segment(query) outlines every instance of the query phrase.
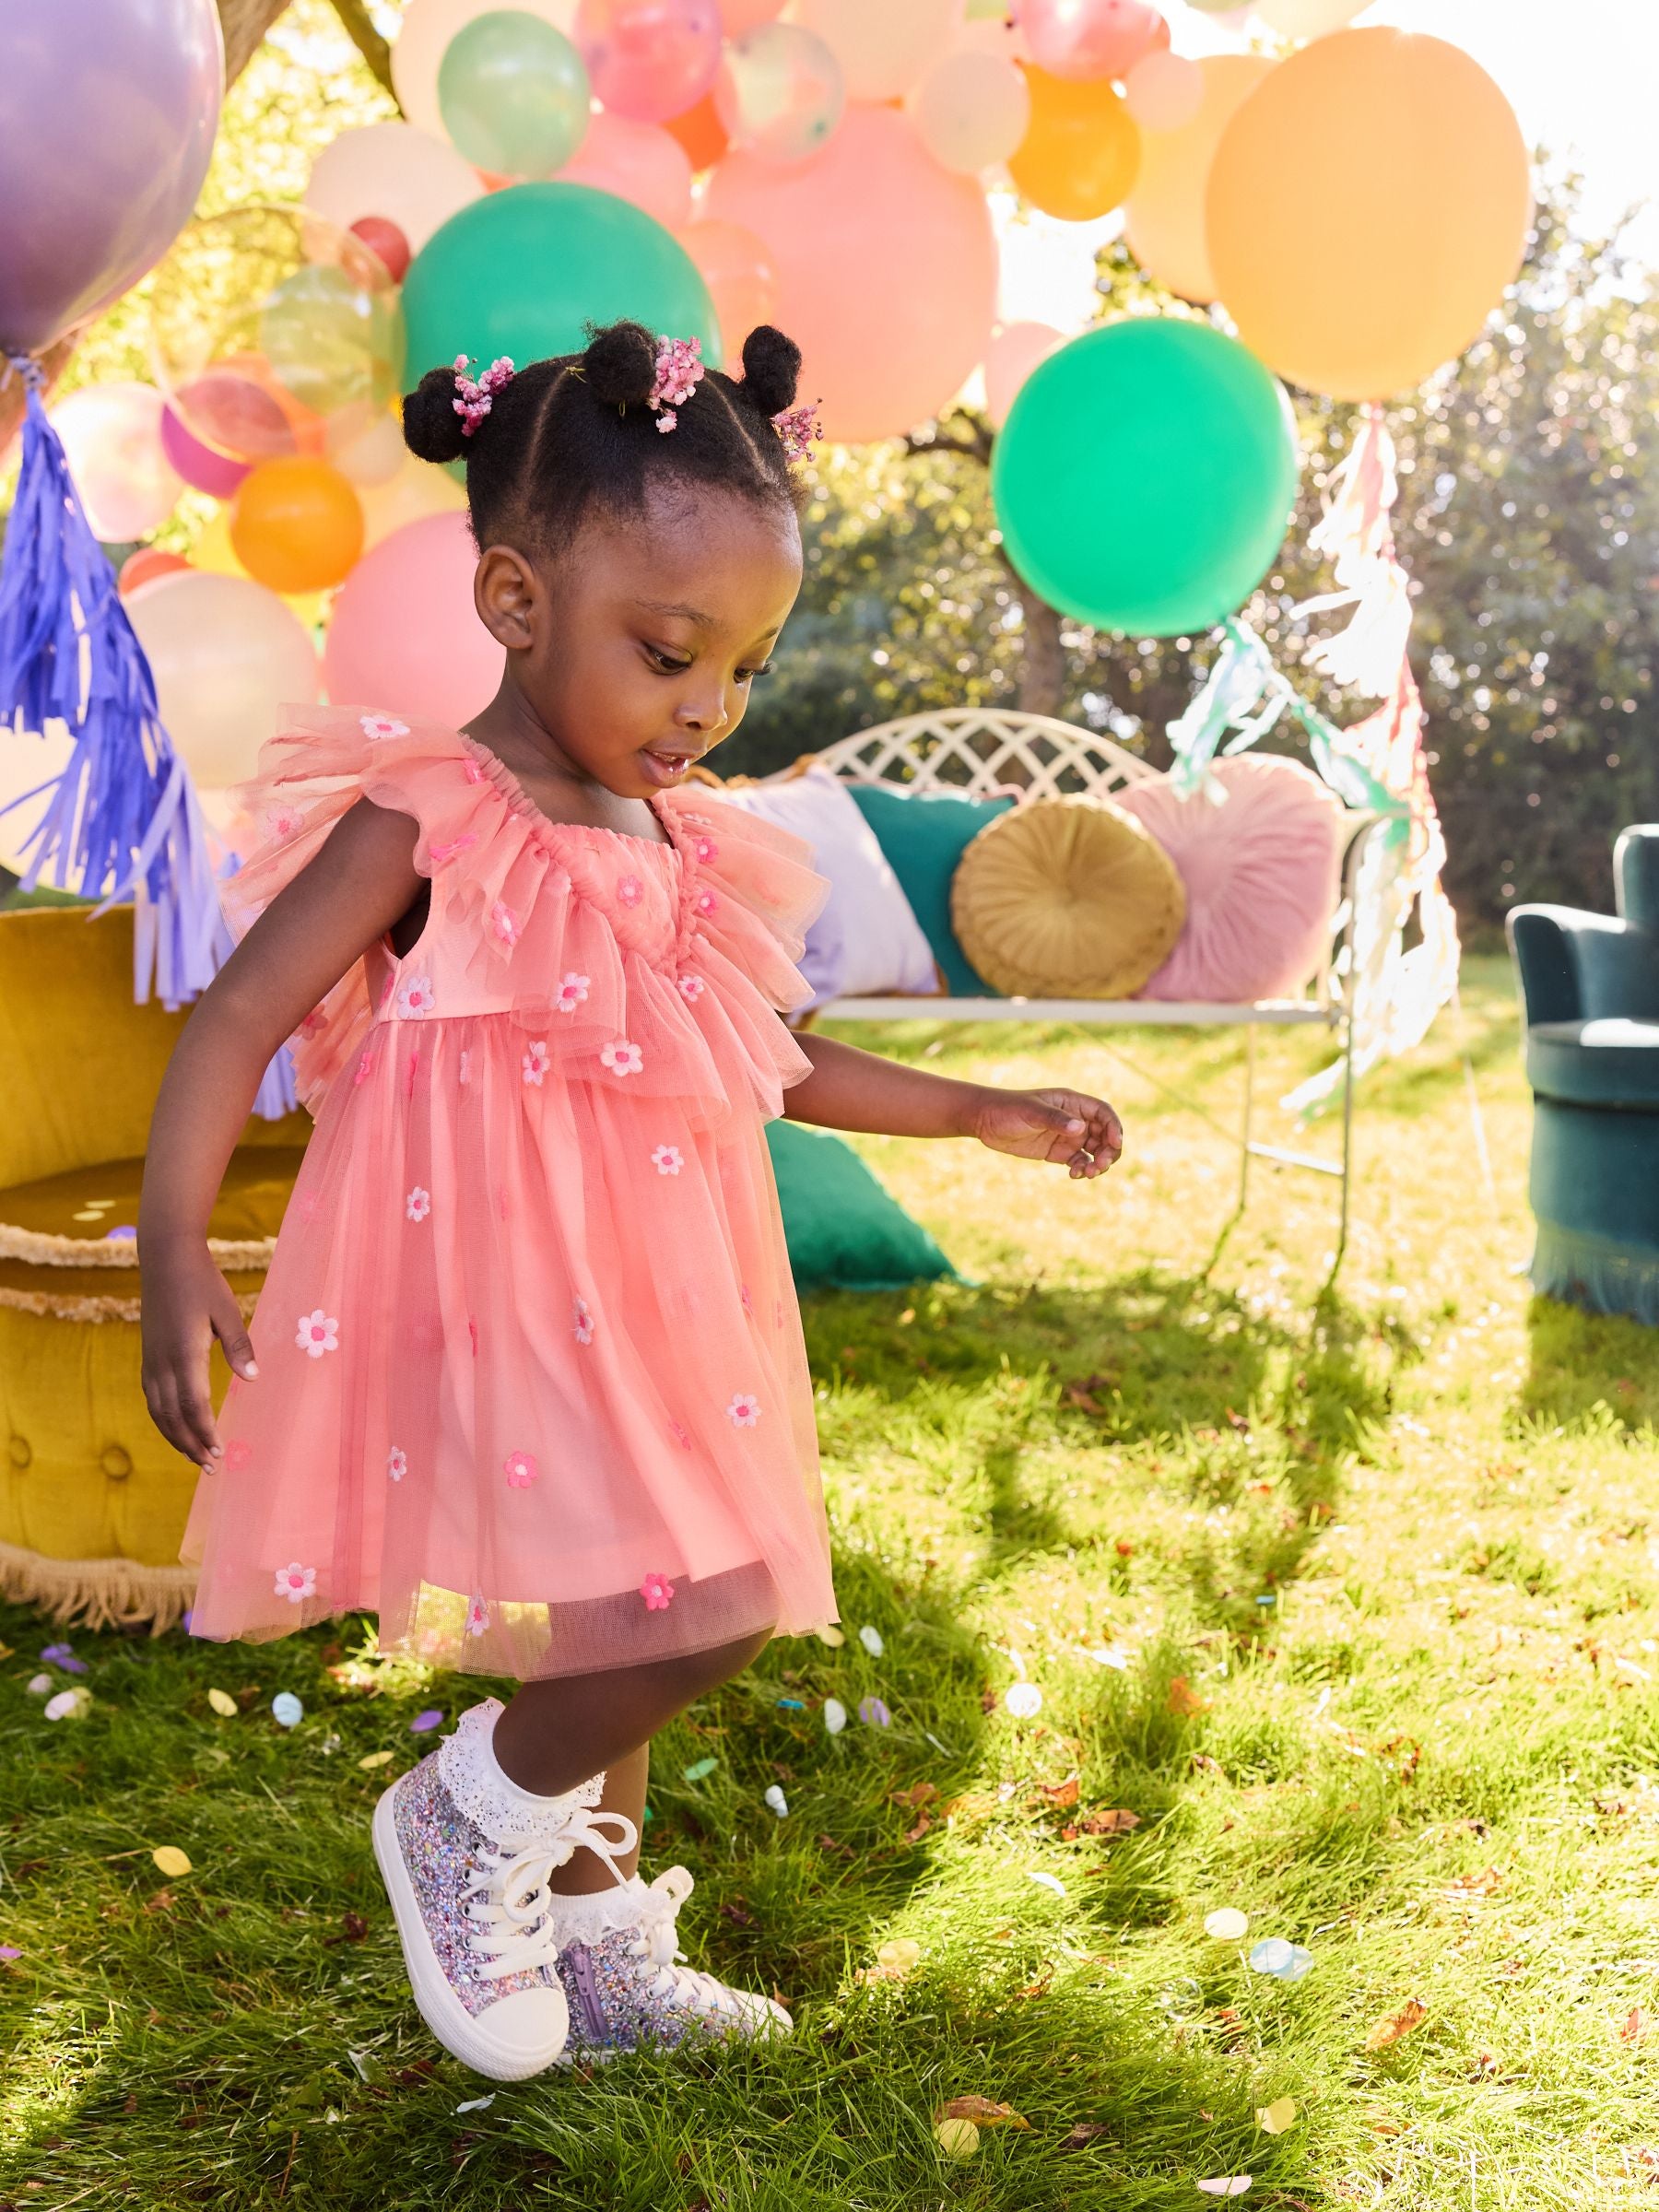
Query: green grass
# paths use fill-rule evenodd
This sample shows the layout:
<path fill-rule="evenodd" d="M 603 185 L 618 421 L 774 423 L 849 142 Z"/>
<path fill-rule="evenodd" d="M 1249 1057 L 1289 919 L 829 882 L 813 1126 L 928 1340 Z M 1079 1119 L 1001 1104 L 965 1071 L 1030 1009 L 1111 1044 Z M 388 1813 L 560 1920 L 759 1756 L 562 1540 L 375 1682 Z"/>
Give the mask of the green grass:
<path fill-rule="evenodd" d="M 807 1311 L 848 1645 L 787 1642 L 662 1738 L 646 1870 L 681 1859 L 700 1882 L 682 1924 L 693 1959 L 788 1997 L 798 2032 L 783 2048 L 651 2060 L 498 2089 L 485 2111 L 455 2111 L 490 2088 L 438 2053 L 410 2006 L 366 1838 L 372 1798 L 425 1746 L 407 1724 L 429 1702 L 455 1712 L 480 1686 L 371 1661 L 353 1691 L 325 1669 L 369 1641 L 358 1619 L 259 1649 L 69 1633 L 91 1667 L 89 1716 L 51 1726 L 23 1687 L 51 1630 L 21 1608 L 0 1610 L 1 1937 L 25 1951 L 0 1979 L 0 2206 L 629 2207 L 629 2212 L 1084 2212 L 1199 2206 L 1198 2177 L 1253 2175 L 1247 2206 L 1595 2207 L 1651 2201 L 1659 2139 L 1659 1500 L 1654 1490 L 1659 1337 L 1529 1301 L 1524 1190 L 1528 1115 L 1504 971 L 1476 963 L 1463 1020 L 1496 1183 L 1482 1183 L 1456 1021 L 1363 1087 L 1355 1230 L 1336 1297 L 1319 1302 L 1336 1194 L 1324 1180 L 1259 1170 L 1250 1211 L 1216 1251 L 1237 1175 L 1226 1146 L 1085 1032 L 907 1030 L 898 1047 L 939 1069 L 1104 1089 L 1129 1124 L 1123 1169 L 1089 1186 L 963 1147 L 868 1142 L 866 1153 L 976 1280 L 905 1296 L 819 1299 Z M 1141 1067 L 1237 1099 L 1240 1039 L 1125 1037 Z M 970 2160 L 940 2156 L 932 2113 L 962 2093 L 1009 2102 L 1030 2127 L 985 2133 Z M 1308 1943 L 1316 1965 L 1295 1987 L 1249 1971 L 1241 1949 L 1268 1934 Z M 895 1723 L 825 1735 L 817 1703 L 880 1692 Z M 1272 1100 L 1316 1055 L 1306 1038 L 1265 1045 L 1260 1096 Z M 1390 2051 L 1366 2052 L 1367 2030 L 1416 1997 L 1427 2018 Z M 1045 1694 L 1037 1720 L 1017 1723 L 999 1701 L 1021 1665 Z M 907 1980 L 860 1980 L 892 1936 L 921 1946 Z M 1252 1916 L 1245 1947 L 1208 1939 L 1204 1916 L 1225 1904 Z M 1255 2109 L 1288 2094 L 1301 2111 L 1288 2135 L 1260 2133 Z M 165 1883 L 148 1852 L 182 1844 L 195 1871 Z M 1120 1835 L 1065 1832 L 1115 1809 L 1138 1818 Z M 291 1734 L 269 1717 L 283 1687 L 307 1706 Z M 237 1719 L 214 1717 L 209 1685 L 246 1696 Z M 876 1659 L 850 1633 L 867 1622 L 887 1640 Z M 781 1822 L 761 1801 L 779 1779 L 792 1808 Z"/>

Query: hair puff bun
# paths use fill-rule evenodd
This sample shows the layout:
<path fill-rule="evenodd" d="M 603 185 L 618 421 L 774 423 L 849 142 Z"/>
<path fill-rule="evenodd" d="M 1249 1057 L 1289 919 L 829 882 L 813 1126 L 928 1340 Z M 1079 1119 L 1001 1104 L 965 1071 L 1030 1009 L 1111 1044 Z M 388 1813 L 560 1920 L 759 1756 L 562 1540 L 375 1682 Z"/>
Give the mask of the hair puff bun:
<path fill-rule="evenodd" d="M 750 332 L 742 349 L 743 388 L 757 406 L 769 418 L 792 407 L 795 402 L 802 356 L 799 347 L 779 329 L 763 324 Z"/>
<path fill-rule="evenodd" d="M 415 391 L 406 395 L 401 405 L 405 445 L 420 459 L 436 464 L 447 464 L 459 458 L 468 450 L 462 419 L 454 406 L 457 391 L 455 373 L 453 368 L 429 370 Z"/>
<path fill-rule="evenodd" d="M 582 360 L 582 372 L 594 397 L 605 405 L 618 407 L 641 406 L 648 400 L 656 380 L 656 341 L 641 324 L 632 322 L 621 322 L 594 332 Z"/>

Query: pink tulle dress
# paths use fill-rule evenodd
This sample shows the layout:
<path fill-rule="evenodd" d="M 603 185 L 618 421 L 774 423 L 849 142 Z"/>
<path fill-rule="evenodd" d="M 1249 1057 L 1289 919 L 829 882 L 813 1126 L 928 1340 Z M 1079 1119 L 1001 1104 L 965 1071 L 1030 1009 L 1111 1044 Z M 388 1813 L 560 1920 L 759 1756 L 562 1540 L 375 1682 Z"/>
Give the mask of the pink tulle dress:
<path fill-rule="evenodd" d="M 224 1458 L 198 1485 L 180 1557 L 201 1569 L 191 1626 L 199 1637 L 265 1641 L 355 1607 L 379 1612 L 381 1646 L 467 1671 L 532 1678 L 606 1668 L 725 1643 L 766 1627 L 807 1631 L 835 1618 L 809 1375 L 763 1125 L 810 1065 L 779 1016 L 810 995 L 794 963 L 827 890 L 802 841 L 689 787 L 653 802 L 667 841 L 549 821 L 488 748 L 446 728 L 353 709 L 317 708 L 274 741 L 241 797 L 259 845 L 224 895 L 240 935 L 360 797 L 417 820 L 416 868 L 431 880 L 429 919 L 402 959 L 382 941 L 334 988 L 293 1040 L 300 1091 L 316 1123 L 251 1328 L 260 1378 L 232 1381 L 219 1419 Z"/>

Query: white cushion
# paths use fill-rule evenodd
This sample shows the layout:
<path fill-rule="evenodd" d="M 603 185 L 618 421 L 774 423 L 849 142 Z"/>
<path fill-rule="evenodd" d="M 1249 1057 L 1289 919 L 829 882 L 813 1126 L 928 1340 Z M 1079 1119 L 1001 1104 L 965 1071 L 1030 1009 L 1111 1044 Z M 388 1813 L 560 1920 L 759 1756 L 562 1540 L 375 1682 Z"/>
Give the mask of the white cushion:
<path fill-rule="evenodd" d="M 832 887 L 825 910 L 808 932 L 801 971 L 812 988 L 814 1006 L 835 997 L 898 994 L 937 994 L 939 984 L 932 949 L 874 833 L 844 786 L 830 771 L 816 766 L 781 780 L 721 791 L 724 801 L 799 835 L 812 846 L 816 868 Z"/>

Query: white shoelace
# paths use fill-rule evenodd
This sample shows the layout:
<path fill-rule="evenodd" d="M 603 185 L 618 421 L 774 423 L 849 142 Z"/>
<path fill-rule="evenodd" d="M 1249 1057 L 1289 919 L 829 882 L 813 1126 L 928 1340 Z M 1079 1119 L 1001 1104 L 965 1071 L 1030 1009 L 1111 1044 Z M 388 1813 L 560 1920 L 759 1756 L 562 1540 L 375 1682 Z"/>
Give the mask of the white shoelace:
<path fill-rule="evenodd" d="M 477 1865 L 465 1886 L 463 1912 L 477 1931 L 467 1937 L 467 1948 L 488 1959 L 476 1970 L 482 1979 L 494 1979 L 554 1964 L 559 1947 L 549 1877 L 584 1845 L 601 1856 L 618 1885 L 627 1885 L 615 1862 L 634 1847 L 638 1833 L 634 1824 L 620 1813 L 573 1806 L 563 1829 L 553 1843 L 540 1842 L 514 1854 L 484 1847 L 477 1853 Z M 602 1832 L 606 1823 L 617 1831 L 613 1838 Z"/>
<path fill-rule="evenodd" d="M 665 1870 L 645 1888 L 640 1900 L 641 1937 L 629 1947 L 634 1956 L 651 1960 L 657 1970 L 651 1979 L 652 1994 L 681 2008 L 731 2018 L 742 2018 L 745 2010 L 736 1994 L 713 1976 L 682 1963 L 685 1956 L 677 1947 L 677 1912 L 695 1885 L 687 1868 L 677 1865 Z"/>

